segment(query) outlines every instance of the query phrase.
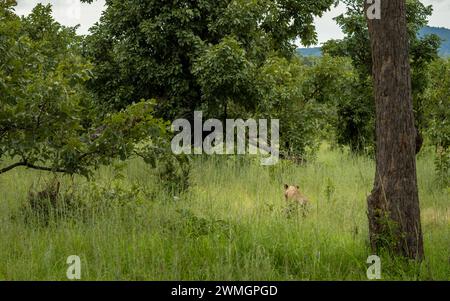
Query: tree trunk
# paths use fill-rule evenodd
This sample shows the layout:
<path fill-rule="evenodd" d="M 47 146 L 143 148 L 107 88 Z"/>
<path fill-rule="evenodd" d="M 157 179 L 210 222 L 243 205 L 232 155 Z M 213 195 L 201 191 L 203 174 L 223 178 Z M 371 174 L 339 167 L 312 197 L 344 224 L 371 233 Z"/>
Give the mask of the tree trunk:
<path fill-rule="evenodd" d="M 368 199 L 368 208 L 370 243 L 374 252 L 386 250 L 395 254 L 419 260 L 424 257 L 416 169 L 416 132 L 413 111 L 407 28 L 405 0 L 387 0 L 381 2 L 381 19 L 367 19 L 371 43 L 373 66 L 373 74 L 376 108 L 376 171 L 374 187 L 372 192 Z"/>

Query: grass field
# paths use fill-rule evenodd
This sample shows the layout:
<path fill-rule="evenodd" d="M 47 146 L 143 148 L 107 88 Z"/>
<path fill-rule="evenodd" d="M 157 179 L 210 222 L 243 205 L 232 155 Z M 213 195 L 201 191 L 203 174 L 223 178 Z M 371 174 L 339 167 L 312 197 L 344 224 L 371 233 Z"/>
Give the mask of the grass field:
<path fill-rule="evenodd" d="M 66 280 L 67 260 L 68 255 L 79 255 L 82 262 L 82 280 L 366 280 L 367 258 L 371 253 L 367 244 L 366 198 L 373 185 L 374 163 L 367 158 L 350 156 L 344 152 L 322 147 L 316 161 L 304 166 L 284 162 L 272 167 L 262 167 L 256 159 L 241 157 L 200 157 L 196 159 L 190 180 L 190 189 L 177 197 L 165 191 L 150 169 L 138 160 L 128 162 L 122 172 L 111 166 L 100 169 L 90 183 L 79 177 L 73 181 L 67 177 L 62 178 L 62 187 L 73 200 L 62 210 L 70 217 L 58 218 L 58 213 L 39 216 L 30 215 L 31 208 L 24 207 L 30 187 L 37 187 L 49 181 L 49 174 L 21 169 L 16 169 L 0 177 L 0 280 Z M 382 280 L 450 280 L 450 191 L 436 186 L 432 154 L 419 156 L 418 169 L 426 260 L 420 265 L 382 255 Z M 286 219 L 283 192 L 283 183 L 300 185 L 301 190 L 311 199 L 311 207 L 306 218 L 298 214 Z"/>

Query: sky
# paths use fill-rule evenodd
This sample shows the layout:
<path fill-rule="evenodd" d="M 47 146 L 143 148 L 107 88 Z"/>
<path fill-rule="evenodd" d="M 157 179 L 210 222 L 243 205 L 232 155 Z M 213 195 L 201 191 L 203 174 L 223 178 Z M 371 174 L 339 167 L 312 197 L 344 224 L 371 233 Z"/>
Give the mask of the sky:
<path fill-rule="evenodd" d="M 104 8 L 105 0 L 97 0 L 92 4 L 86 4 L 82 3 L 78 0 L 17 0 L 18 4 L 16 8 L 16 13 L 20 15 L 25 15 L 29 14 L 33 7 L 38 3 L 48 4 L 49 3 L 53 5 L 53 16 L 59 22 L 67 26 L 72 26 L 79 25 L 78 34 L 87 34 L 89 29 L 94 23 L 98 21 Z M 315 23 L 318 36 L 318 45 L 330 39 L 338 39 L 343 37 L 341 30 L 332 19 L 345 11 L 344 6 L 338 6 L 325 13 L 321 18 L 316 18 Z M 450 28 L 450 0 L 422 0 L 422 4 L 433 5 L 434 11 L 429 21 L 430 26 Z"/>

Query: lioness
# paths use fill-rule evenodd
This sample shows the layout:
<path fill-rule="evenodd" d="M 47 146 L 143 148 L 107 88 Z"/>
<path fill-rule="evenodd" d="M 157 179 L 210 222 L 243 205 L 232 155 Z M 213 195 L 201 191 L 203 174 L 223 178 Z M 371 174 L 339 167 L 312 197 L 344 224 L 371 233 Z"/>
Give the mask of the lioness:
<path fill-rule="evenodd" d="M 302 215 L 306 216 L 308 210 L 307 206 L 309 202 L 309 201 L 306 196 L 305 196 L 300 192 L 299 187 L 300 186 L 291 186 L 286 184 L 284 185 L 285 193 L 284 193 L 287 206 L 287 207 L 285 211 L 288 217 L 292 216 L 292 215 L 295 211 L 296 213 L 298 209 L 301 209 Z"/>

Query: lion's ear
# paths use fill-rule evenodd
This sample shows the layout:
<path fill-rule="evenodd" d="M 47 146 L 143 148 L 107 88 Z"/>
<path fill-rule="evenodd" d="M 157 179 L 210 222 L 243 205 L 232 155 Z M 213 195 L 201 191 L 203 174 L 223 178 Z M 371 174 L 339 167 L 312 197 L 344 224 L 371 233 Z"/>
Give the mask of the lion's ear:
<path fill-rule="evenodd" d="M 300 189 L 299 186 L 296 186 L 297 189 Z"/>
<path fill-rule="evenodd" d="M 285 184 L 284 183 L 284 188 L 287 189 L 289 188 L 289 185 Z"/>

